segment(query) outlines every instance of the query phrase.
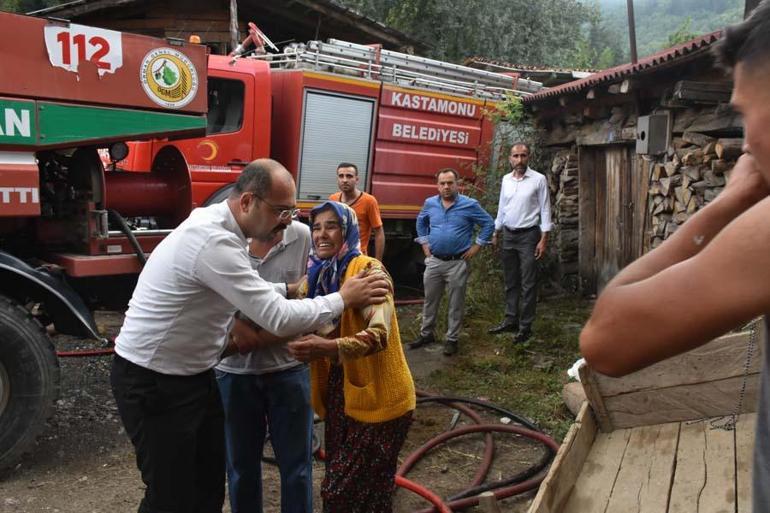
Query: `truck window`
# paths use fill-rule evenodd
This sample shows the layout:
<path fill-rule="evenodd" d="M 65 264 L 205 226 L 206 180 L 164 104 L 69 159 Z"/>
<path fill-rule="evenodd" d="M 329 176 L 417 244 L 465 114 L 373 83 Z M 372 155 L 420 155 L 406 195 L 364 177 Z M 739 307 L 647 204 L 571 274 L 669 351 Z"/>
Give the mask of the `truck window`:
<path fill-rule="evenodd" d="M 208 78 L 208 112 L 207 135 L 240 131 L 243 121 L 244 99 L 244 85 L 242 81 L 217 78 Z"/>

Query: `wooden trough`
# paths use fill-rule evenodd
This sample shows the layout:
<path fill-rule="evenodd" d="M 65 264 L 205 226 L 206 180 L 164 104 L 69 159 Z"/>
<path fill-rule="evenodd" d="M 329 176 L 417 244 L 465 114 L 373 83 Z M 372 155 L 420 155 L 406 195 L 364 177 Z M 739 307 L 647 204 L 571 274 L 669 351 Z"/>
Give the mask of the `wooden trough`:
<path fill-rule="evenodd" d="M 751 513 L 751 470 L 762 345 L 763 334 L 757 332 L 756 343 L 750 344 L 750 331 L 724 336 L 696 349 L 621 378 L 610 378 L 582 366 L 580 373 L 588 401 L 583 404 L 530 508 L 528 513 L 683 513 Z M 741 402 L 734 431 L 724 428 Z"/>

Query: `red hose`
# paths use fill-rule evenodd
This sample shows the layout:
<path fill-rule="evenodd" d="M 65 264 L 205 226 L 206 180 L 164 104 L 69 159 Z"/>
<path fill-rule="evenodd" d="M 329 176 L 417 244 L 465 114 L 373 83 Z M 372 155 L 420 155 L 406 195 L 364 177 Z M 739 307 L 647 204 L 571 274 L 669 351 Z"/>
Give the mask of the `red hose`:
<path fill-rule="evenodd" d="M 452 513 L 452 510 L 444 503 L 440 497 L 422 486 L 401 476 L 396 475 L 395 480 L 396 485 L 408 490 L 421 496 L 433 504 L 437 508 L 440 513 Z M 432 507 L 429 511 L 435 511 Z"/>
<path fill-rule="evenodd" d="M 494 438 L 491 433 L 487 433 L 485 437 L 485 451 L 479 468 L 469 488 L 475 487 L 482 483 L 485 479 L 493 462 L 495 449 L 494 442 Z M 402 463 L 398 469 L 396 475 L 399 476 L 405 476 L 411 469 L 424 455 L 431 448 L 424 445 L 411 453 Z M 445 403 L 445 406 L 449 406 L 463 413 L 471 419 L 476 425 L 482 425 L 481 417 L 471 408 L 458 403 Z M 421 397 L 431 397 L 431 394 L 418 390 L 417 395 Z"/>
<path fill-rule="evenodd" d="M 86 350 L 80 351 L 57 351 L 56 353 L 57 357 L 63 358 L 66 357 L 85 357 L 106 356 L 110 355 L 114 353 L 114 348 L 107 348 L 105 349 Z"/>
<path fill-rule="evenodd" d="M 518 434 L 541 442 L 557 453 L 559 445 L 550 437 L 542 433 L 517 426 L 489 424 L 460 427 L 451 431 L 445 432 L 433 438 L 421 448 L 428 450 L 450 439 L 476 432 L 502 432 Z M 506 498 L 536 488 L 541 483 L 545 476 L 541 475 L 523 482 L 494 491 L 494 495 L 498 499 Z M 478 504 L 480 498 L 476 496 L 452 501 L 447 504 L 452 510 L 463 509 Z M 436 511 L 432 508 L 427 508 L 417 513 L 431 513 Z"/>
<path fill-rule="evenodd" d="M 395 475 L 395 482 L 396 485 L 419 495 L 427 500 L 437 508 L 440 513 L 452 513 L 452 511 L 442 500 L 439 496 L 422 486 L 399 475 Z M 326 459 L 325 449 L 319 449 L 316 453 L 316 457 L 323 461 Z M 429 511 L 435 511 L 432 507 Z"/>
<path fill-rule="evenodd" d="M 418 298 L 420 299 L 403 299 L 395 300 L 394 303 L 396 306 L 413 305 L 421 304 L 425 303 L 423 298 Z"/>

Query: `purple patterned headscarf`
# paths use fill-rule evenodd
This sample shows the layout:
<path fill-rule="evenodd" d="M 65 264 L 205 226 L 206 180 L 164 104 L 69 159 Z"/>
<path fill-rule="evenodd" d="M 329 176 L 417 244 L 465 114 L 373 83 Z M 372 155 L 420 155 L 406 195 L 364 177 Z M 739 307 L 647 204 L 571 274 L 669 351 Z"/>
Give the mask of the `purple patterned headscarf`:
<path fill-rule="evenodd" d="M 356 256 L 361 254 L 358 222 L 355 211 L 347 205 L 339 202 L 327 201 L 311 209 L 309 217 L 312 226 L 316 216 L 323 211 L 332 210 L 339 220 L 343 238 L 342 246 L 336 255 L 326 259 L 321 259 L 316 256 L 316 250 L 314 246 L 310 259 L 310 264 L 308 272 L 308 298 L 330 294 L 339 291 L 340 281 L 350 261 Z"/>

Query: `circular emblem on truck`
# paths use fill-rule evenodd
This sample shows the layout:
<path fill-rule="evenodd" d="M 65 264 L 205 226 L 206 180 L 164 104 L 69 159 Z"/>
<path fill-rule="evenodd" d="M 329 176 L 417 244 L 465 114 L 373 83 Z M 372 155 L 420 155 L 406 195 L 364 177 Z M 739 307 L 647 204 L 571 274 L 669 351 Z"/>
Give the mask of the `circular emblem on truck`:
<path fill-rule="evenodd" d="M 150 99 L 163 107 L 175 109 L 181 108 L 188 104 L 196 95 L 198 87 L 198 78 L 196 69 L 186 55 L 172 48 L 158 48 L 151 51 L 144 57 L 140 69 L 140 78 L 143 88 Z"/>

